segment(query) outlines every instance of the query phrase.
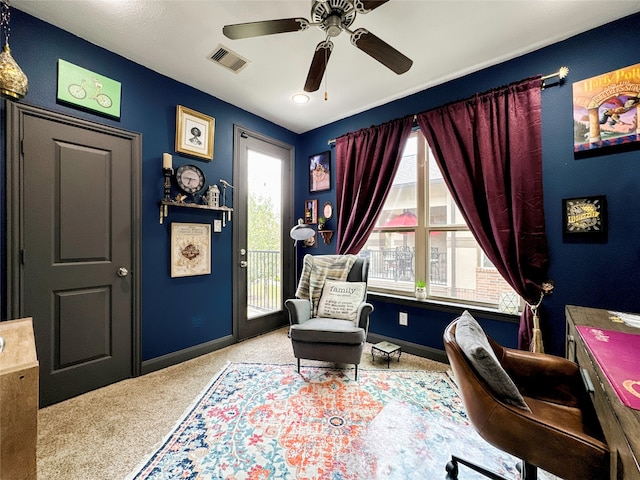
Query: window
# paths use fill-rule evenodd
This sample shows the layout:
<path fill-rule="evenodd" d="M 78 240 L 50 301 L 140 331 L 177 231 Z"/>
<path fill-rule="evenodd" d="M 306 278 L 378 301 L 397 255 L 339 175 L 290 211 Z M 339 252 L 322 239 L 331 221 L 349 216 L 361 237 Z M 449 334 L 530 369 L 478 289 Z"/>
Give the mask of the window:
<path fill-rule="evenodd" d="M 423 280 L 426 284 L 429 298 L 498 307 L 505 296 L 513 300 L 514 291 L 504 280 L 482 251 L 466 224 L 450 193 L 437 165 L 422 134 L 416 130 L 408 139 L 388 197 L 374 229 L 360 255 L 370 257 L 369 285 L 371 290 L 399 294 L 413 294 L 416 281 Z"/>

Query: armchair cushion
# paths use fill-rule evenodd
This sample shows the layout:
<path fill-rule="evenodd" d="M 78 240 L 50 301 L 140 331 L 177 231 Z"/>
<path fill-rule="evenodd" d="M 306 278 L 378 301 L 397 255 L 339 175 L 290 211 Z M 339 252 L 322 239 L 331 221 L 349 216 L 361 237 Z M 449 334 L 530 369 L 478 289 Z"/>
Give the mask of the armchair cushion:
<path fill-rule="evenodd" d="M 351 345 L 359 345 L 364 344 L 366 337 L 366 333 L 364 329 L 360 328 L 352 322 L 348 320 L 314 317 L 302 324 L 292 325 L 290 332 L 292 341 L 296 342 Z"/>
<path fill-rule="evenodd" d="M 320 317 L 350 320 L 354 322 L 358 322 L 358 310 L 360 305 L 364 300 L 366 293 L 366 282 L 345 282 L 326 280 L 322 292 L 318 305 L 318 309 L 317 316 Z"/>
<path fill-rule="evenodd" d="M 498 360 L 484 332 L 481 327 L 468 311 L 464 311 L 458 321 L 456 331 L 456 339 L 462 351 L 481 377 L 486 381 L 489 386 L 502 401 L 527 411 L 531 410 L 524 400 L 518 389 Z"/>

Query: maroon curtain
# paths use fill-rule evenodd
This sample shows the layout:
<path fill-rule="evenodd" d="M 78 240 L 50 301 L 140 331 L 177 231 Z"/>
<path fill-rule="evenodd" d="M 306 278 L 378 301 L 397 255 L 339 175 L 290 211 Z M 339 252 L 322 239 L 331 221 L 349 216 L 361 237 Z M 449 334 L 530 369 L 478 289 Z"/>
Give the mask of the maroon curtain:
<path fill-rule="evenodd" d="M 541 285 L 547 278 L 548 256 L 543 207 L 541 126 L 541 78 L 534 77 L 417 115 L 417 121 L 429 144 L 455 200 L 480 246 L 508 283 L 530 304 L 537 304 L 541 296 Z M 518 346 L 527 350 L 531 342 L 533 317 L 529 309 L 525 308 L 520 321 Z"/>
<path fill-rule="evenodd" d="M 412 117 L 406 117 L 336 138 L 336 185 L 338 222 L 337 233 L 337 254 L 356 254 L 362 249 L 381 211 L 389 191 L 402 154 L 403 149 L 412 127 Z"/>

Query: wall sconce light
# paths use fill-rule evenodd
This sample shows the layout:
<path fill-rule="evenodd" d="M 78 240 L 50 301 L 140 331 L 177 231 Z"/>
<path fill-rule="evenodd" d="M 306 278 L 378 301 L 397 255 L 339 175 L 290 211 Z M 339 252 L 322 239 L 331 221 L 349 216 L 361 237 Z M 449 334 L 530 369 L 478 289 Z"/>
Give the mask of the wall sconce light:
<path fill-rule="evenodd" d="M 0 94 L 10 99 L 19 100 L 26 95 L 28 88 L 28 81 L 27 77 L 13 58 L 10 52 L 9 42 L 10 30 L 10 12 L 9 5 L 7 0 L 2 0 L 0 7 L 0 26 L 5 38 L 5 44 L 3 50 L 0 54 Z"/>

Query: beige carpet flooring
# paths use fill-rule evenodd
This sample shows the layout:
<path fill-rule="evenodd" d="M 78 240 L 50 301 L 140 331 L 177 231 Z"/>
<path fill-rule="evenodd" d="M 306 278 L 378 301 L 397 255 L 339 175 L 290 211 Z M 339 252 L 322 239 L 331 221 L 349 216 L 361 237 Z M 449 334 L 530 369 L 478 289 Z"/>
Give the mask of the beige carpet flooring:
<path fill-rule="evenodd" d="M 150 455 L 211 380 L 228 362 L 295 364 L 286 327 L 174 366 L 136 378 L 123 381 L 40 410 L 38 420 L 38 480 L 121 480 Z M 391 361 L 391 369 L 448 370 L 448 365 L 404 353 L 399 362 Z M 387 363 L 377 356 L 373 363 L 368 344 L 360 366 L 364 369 L 387 368 Z M 306 365 L 333 365 L 327 363 L 302 360 L 302 369 Z"/>

